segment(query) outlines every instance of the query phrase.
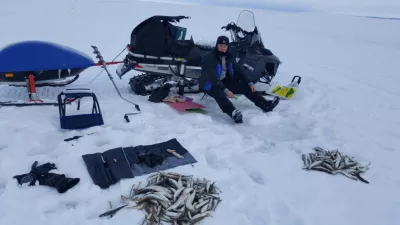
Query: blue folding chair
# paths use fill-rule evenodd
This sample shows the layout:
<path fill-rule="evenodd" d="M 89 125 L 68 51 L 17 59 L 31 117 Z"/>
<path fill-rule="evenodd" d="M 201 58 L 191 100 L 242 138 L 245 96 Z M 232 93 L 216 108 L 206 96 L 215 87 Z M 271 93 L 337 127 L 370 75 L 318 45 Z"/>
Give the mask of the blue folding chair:
<path fill-rule="evenodd" d="M 58 101 L 61 129 L 84 129 L 95 126 L 103 125 L 104 123 L 99 104 L 96 95 L 88 89 L 68 89 L 64 92 L 61 92 L 58 96 Z M 77 110 L 81 109 L 80 108 L 80 100 L 85 97 L 91 97 L 93 100 L 92 112 L 88 114 L 69 115 L 68 117 L 66 114 L 66 104 L 78 100 L 78 105 Z"/>

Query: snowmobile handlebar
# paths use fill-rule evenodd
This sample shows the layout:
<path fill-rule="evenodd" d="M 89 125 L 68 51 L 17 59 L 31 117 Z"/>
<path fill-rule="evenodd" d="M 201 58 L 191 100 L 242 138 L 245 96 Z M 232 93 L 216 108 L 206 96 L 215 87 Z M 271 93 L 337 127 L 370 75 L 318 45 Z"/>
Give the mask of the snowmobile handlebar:
<path fill-rule="evenodd" d="M 190 17 L 181 15 L 179 16 L 155 16 L 159 19 L 163 21 L 166 21 L 175 23 L 179 23 L 181 21 L 179 20 L 186 19 L 190 19 Z"/>
<path fill-rule="evenodd" d="M 232 22 L 227 25 L 220 28 L 222 29 L 226 29 L 224 30 L 229 31 L 231 30 L 235 32 L 242 32 L 246 34 L 249 33 L 245 31 L 240 27 L 238 26 L 233 22 Z"/>
<path fill-rule="evenodd" d="M 190 19 L 192 17 L 186 16 L 178 16 L 179 19 Z"/>
<path fill-rule="evenodd" d="M 180 22 L 180 20 L 185 19 L 190 19 L 190 17 L 186 16 L 184 16 L 180 15 L 182 16 L 178 16 L 173 19 L 173 22 Z"/>
<path fill-rule="evenodd" d="M 242 29 L 242 28 L 238 26 L 233 22 L 232 22 L 227 25 L 220 28 L 223 29 L 225 29 L 225 31 L 229 31 L 231 32 L 231 36 L 233 41 L 241 41 L 245 39 L 248 35 L 252 35 L 254 33 L 246 31 Z M 241 33 L 241 35 L 238 34 Z"/>

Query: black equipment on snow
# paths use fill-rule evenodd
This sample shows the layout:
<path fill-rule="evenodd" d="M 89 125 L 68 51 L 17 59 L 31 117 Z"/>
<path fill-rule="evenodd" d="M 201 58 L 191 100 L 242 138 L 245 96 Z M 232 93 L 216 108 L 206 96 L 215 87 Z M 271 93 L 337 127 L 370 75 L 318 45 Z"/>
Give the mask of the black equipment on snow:
<path fill-rule="evenodd" d="M 163 87 L 158 87 L 152 91 L 150 95 L 148 100 L 151 102 L 158 103 L 162 102 L 166 97 L 168 97 L 170 90 L 172 86 L 171 84 L 167 83 L 162 86 Z"/>
<path fill-rule="evenodd" d="M 12 177 L 16 179 L 19 185 L 27 185 L 29 186 L 42 185 L 51 187 L 56 188 L 59 193 L 64 193 L 68 190 L 76 185 L 80 180 L 80 178 L 68 178 L 63 174 L 49 173 L 52 169 L 57 169 L 54 163 L 50 163 L 48 162 L 39 166 L 38 165 L 38 161 L 35 161 L 31 167 L 31 171 L 26 174 L 22 174 Z"/>
<path fill-rule="evenodd" d="M 192 37 L 188 40 L 185 40 L 186 32 L 186 28 L 181 27 L 171 24 L 187 18 L 183 16 L 153 16 L 142 22 L 133 29 L 130 38 L 130 43 L 127 47 L 128 53 L 125 58 L 123 63 L 118 67 L 116 72 L 120 78 L 131 70 L 145 72 L 141 75 L 138 75 L 131 78 L 129 83 L 133 91 L 139 95 L 148 95 L 155 89 L 162 86 L 167 82 L 174 84 L 174 88 L 178 88 L 178 94 L 182 95 L 185 93 L 199 93 L 198 80 L 201 74 L 202 57 L 212 51 L 216 44 L 207 45 L 195 43 Z M 236 72 L 242 73 L 250 79 L 254 84 L 258 82 L 268 84 L 270 88 L 270 83 L 277 73 L 281 61 L 270 50 L 265 48 L 259 31 L 255 23 L 254 14 L 248 10 L 244 10 L 240 14 L 236 23 L 230 23 L 222 28 L 231 33 L 231 40 L 229 44 L 229 50 L 235 58 L 234 67 Z"/>
<path fill-rule="evenodd" d="M 84 137 L 84 135 L 78 135 L 68 138 L 64 139 L 65 142 L 70 142 L 68 141 L 76 140 L 82 137 Z M 85 134 L 88 135 L 99 134 L 96 132 L 94 132 L 92 133 Z"/>

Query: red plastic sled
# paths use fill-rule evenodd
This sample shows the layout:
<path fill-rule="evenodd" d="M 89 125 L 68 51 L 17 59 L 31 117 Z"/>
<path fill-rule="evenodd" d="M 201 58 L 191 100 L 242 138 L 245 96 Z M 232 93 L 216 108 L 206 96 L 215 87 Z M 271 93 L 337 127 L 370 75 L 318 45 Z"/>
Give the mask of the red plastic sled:
<path fill-rule="evenodd" d="M 188 97 L 186 102 L 163 102 L 168 105 L 174 109 L 181 112 L 192 112 L 205 113 L 205 109 L 204 111 L 205 106 L 202 105 L 195 102 L 193 102 L 193 100 L 189 98 Z"/>

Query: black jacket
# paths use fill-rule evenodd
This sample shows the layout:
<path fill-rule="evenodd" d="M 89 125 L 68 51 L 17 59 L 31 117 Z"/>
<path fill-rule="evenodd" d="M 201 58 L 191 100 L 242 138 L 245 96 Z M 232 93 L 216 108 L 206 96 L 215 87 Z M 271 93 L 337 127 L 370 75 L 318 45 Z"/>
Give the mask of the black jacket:
<path fill-rule="evenodd" d="M 222 70 L 221 60 L 216 51 L 215 49 L 203 57 L 202 66 L 202 70 L 201 75 L 199 79 L 199 88 L 205 91 L 209 91 L 213 86 L 220 88 L 225 89 L 225 86 L 220 79 L 221 74 Z M 235 76 L 235 72 L 233 66 L 233 56 L 229 52 L 226 56 L 227 72 L 226 76 L 229 78 L 233 78 Z"/>
<path fill-rule="evenodd" d="M 203 57 L 202 64 L 202 68 L 201 75 L 199 79 L 199 88 L 204 91 L 209 91 L 213 87 L 224 89 L 226 88 L 224 84 L 220 79 L 221 74 L 222 70 L 221 59 L 218 54 L 216 48 L 215 49 Z M 229 49 L 226 58 L 227 70 L 226 79 L 229 79 L 239 81 L 239 80 L 243 81 L 247 84 L 251 84 L 251 82 L 244 74 L 239 71 L 241 70 L 235 70 L 234 59 L 233 55 L 229 53 Z"/>

